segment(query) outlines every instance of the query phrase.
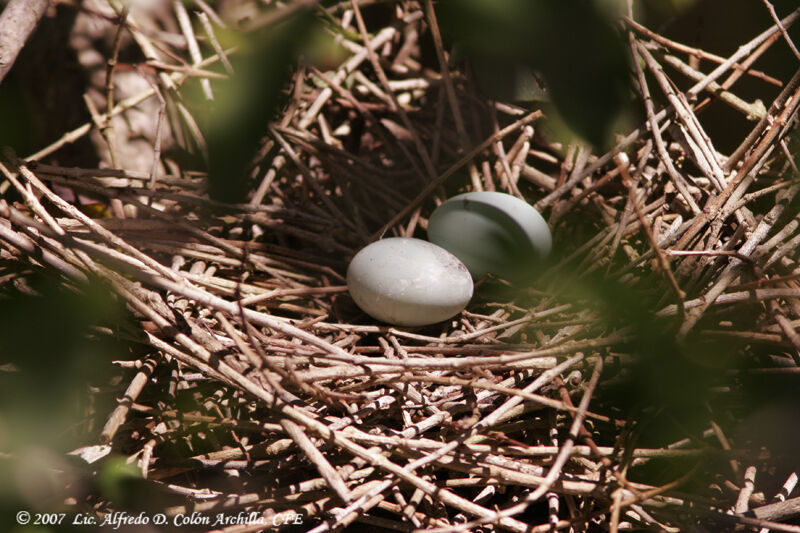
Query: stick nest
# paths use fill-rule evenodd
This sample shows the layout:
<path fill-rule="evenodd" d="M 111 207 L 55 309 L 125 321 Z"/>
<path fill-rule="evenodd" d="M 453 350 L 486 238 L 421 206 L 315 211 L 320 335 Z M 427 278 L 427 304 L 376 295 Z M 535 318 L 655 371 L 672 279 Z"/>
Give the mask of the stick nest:
<path fill-rule="evenodd" d="M 204 3 L 188 14 L 180 3 L 160 14 L 86 9 L 80 16 L 101 23 L 104 59 L 118 59 L 116 86 L 105 76 L 89 95 L 93 120 L 24 160 L 6 152 L 0 231 L 4 293 L 33 292 L 25 279 L 46 272 L 72 291 L 101 286 L 129 312 L 122 323 L 98 323 L 90 334 L 129 342 L 128 356 L 114 353 L 116 406 L 88 401 L 76 427 L 92 479 L 112 457 L 122 455 L 139 468 L 148 497 L 122 503 L 91 487 L 68 500 L 73 509 L 99 514 L 140 506 L 173 517 L 247 514 L 249 522 L 228 525 L 226 531 L 251 531 L 286 520 L 313 531 L 371 526 L 383 530 L 493 531 L 608 530 L 729 530 L 735 526 L 789 531 L 795 475 L 792 383 L 800 362 L 798 261 L 797 174 L 790 141 L 800 99 L 800 74 L 779 81 L 757 70 L 757 58 L 771 46 L 786 46 L 785 24 L 775 24 L 727 59 L 669 40 L 629 19 L 618 21 L 635 58 L 630 72 L 643 125 L 621 133 L 608 153 L 546 134 L 551 116 L 538 105 L 488 100 L 476 86 L 467 65 L 423 65 L 420 44 L 429 41 L 447 56 L 426 2 L 389 2 L 390 21 L 360 33 L 361 12 L 348 3 L 323 9 L 342 55 L 334 65 L 314 67 L 301 60 L 285 89 L 287 97 L 250 167 L 247 199 L 233 205 L 209 198 L 206 177 L 178 155 L 203 152 L 203 126 L 181 98 L 189 86 L 214 93 L 221 56 L 212 38 L 224 20 L 229 29 L 277 24 L 310 1 L 263 13 L 245 1 L 219 15 Z M 492 277 L 477 281 L 475 297 L 463 313 L 444 323 L 413 329 L 378 324 L 355 307 L 344 285 L 347 262 L 363 245 L 383 235 L 424 237 L 428 215 L 448 196 L 468 190 L 498 190 L 523 198 L 544 213 L 554 234 L 555 253 L 531 287 L 518 287 Z M 705 129 L 705 107 L 729 106 L 747 129 L 729 155 L 718 152 Z M 91 139 L 102 162 L 89 169 L 59 165 L 59 154 L 80 140 Z M 766 104 L 739 98 L 733 91 L 739 77 L 761 84 Z M 139 50 L 148 59 L 127 70 L 119 51 Z M 166 29 L 149 29 L 150 16 Z M 205 531 L 222 525 L 192 524 Z"/>

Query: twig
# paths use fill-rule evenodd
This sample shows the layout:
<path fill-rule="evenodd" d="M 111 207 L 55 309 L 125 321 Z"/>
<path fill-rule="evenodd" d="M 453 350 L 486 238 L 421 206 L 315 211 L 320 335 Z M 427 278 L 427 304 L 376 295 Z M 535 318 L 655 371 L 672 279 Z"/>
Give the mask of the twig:
<path fill-rule="evenodd" d="M 44 15 L 50 3 L 49 0 L 10 0 L 0 15 L 0 83 L 3 80 L 12 67 L 19 53 L 41 19 Z"/>
<path fill-rule="evenodd" d="M 340 476 L 314 444 L 298 425 L 292 421 L 284 418 L 280 423 L 284 429 L 317 468 L 323 478 L 327 481 L 329 486 L 333 489 L 343 502 L 348 503 L 353 500 L 353 496 Z"/>
<path fill-rule="evenodd" d="M 198 4 L 204 11 L 197 14 L 206 35 L 212 47 L 229 75 L 233 75 L 234 71 L 233 67 L 218 40 L 209 20 L 209 13 L 214 13 L 204 2 L 198 0 Z M 224 23 L 217 18 L 215 22 L 222 27 L 224 27 Z"/>
<path fill-rule="evenodd" d="M 627 169 L 628 159 L 624 154 L 620 154 L 616 160 L 619 166 L 623 181 L 629 192 L 629 201 L 633 208 L 650 245 L 658 260 L 659 267 L 666 278 L 677 302 L 679 313 L 682 320 L 685 314 L 684 303 L 685 294 L 680 288 L 670 267 L 669 262 L 663 253 L 652 233 L 645 218 L 637 197 L 635 185 Z"/>
<path fill-rule="evenodd" d="M 456 130 L 459 136 L 461 143 L 462 150 L 466 151 L 470 143 L 453 85 L 449 66 L 445 54 L 441 36 L 432 0 L 425 0 L 424 4 L 426 15 L 431 26 L 432 35 L 448 101 L 455 122 Z"/>
<path fill-rule="evenodd" d="M 675 168 L 672 162 L 672 159 L 667 152 L 665 144 L 661 135 L 660 128 L 655 118 L 654 108 L 643 70 L 638 59 L 639 56 L 636 44 L 632 35 L 629 35 L 630 46 L 631 50 L 634 55 L 634 65 L 636 69 L 640 90 L 641 90 L 649 125 L 658 154 L 668 173 L 672 179 L 676 187 L 693 212 L 697 214 L 701 211 L 688 189 L 686 181 Z"/>
<path fill-rule="evenodd" d="M 58 139 L 46 147 L 25 158 L 27 160 L 40 160 L 56 151 L 62 147 L 79 139 L 91 131 L 92 122 L 88 122 L 64 134 Z M 136 106 L 149 98 L 155 94 L 155 89 L 150 89 L 139 94 L 128 98 L 118 103 L 111 111 L 99 116 L 103 120 L 108 120 L 114 116 L 118 115 Z M 186 76 L 181 73 L 176 73 L 172 75 L 176 83 L 180 83 L 186 79 Z M 206 59 L 205 64 L 211 64 L 219 59 L 216 55 Z M 230 53 L 234 50 L 227 50 Z"/>
<path fill-rule="evenodd" d="M 499 131 L 485 140 L 466 154 L 441 174 L 440 174 L 397 214 L 370 237 L 370 241 L 377 240 L 390 228 L 401 221 L 406 216 L 423 202 L 439 187 L 450 177 L 462 167 L 495 142 L 499 141 L 507 135 L 521 127 L 543 116 L 540 110 L 529 114 Z"/>
<path fill-rule="evenodd" d="M 196 67 L 203 62 L 203 60 L 188 13 L 182 1 L 174 1 L 173 5 L 179 25 L 188 45 L 188 49 L 193 62 L 193 66 Z M 213 100 L 214 98 L 209 79 L 205 78 L 201 78 L 200 82 L 204 95 L 207 100 Z M 225 57 L 224 53 L 219 55 L 221 59 Z"/>
<path fill-rule="evenodd" d="M 114 81 L 114 72 L 117 64 L 121 42 L 122 33 L 128 14 L 128 6 L 125 5 L 118 16 L 117 29 L 115 33 L 112 51 L 111 55 L 107 61 L 105 86 L 106 92 L 106 117 L 110 116 L 110 112 L 114 107 L 115 100 L 114 95 L 115 88 Z M 110 161 L 113 168 L 118 168 L 120 167 L 115 146 L 113 120 L 107 118 L 103 123 L 98 125 L 106 140 L 109 150 Z"/>
<path fill-rule="evenodd" d="M 140 369 L 131 381 L 118 405 L 112 412 L 108 418 L 100 434 L 100 441 L 103 443 L 108 443 L 112 441 L 116 433 L 121 425 L 125 420 L 130 410 L 132 405 L 137 399 L 152 376 L 157 366 L 156 359 L 150 358 L 144 361 Z"/>
<path fill-rule="evenodd" d="M 534 206 L 540 211 L 570 190 L 578 183 L 604 166 L 610 161 L 616 153 L 622 152 L 648 130 L 644 125 L 626 136 L 613 148 L 590 165 L 586 169 L 569 180 L 552 192 L 537 202 Z M 778 28 L 772 27 L 737 49 L 738 50 L 705 77 L 690 88 L 686 93 L 687 97 L 697 95 L 709 83 L 713 82 L 726 71 L 776 33 Z M 785 25 L 793 23 L 800 15 L 800 7 L 781 21 Z M 654 117 L 656 122 L 663 120 L 667 115 L 667 110 L 661 110 Z M 736 164 L 732 156 L 728 160 L 728 165 Z M 731 170 L 731 166 L 725 166 L 726 171 Z M 752 145 L 752 141 L 748 146 Z"/>
<path fill-rule="evenodd" d="M 788 34 L 788 33 L 784 24 L 778 17 L 774 7 L 770 0 L 762 0 L 770 13 L 771 18 L 772 17 L 789 47 L 795 56 L 800 60 L 800 52 Z"/>
<path fill-rule="evenodd" d="M 726 90 L 719 84 L 712 82 L 707 85 L 706 90 L 716 96 L 721 100 L 744 114 L 747 119 L 753 121 L 758 120 L 764 117 L 766 113 L 766 109 L 761 101 L 757 100 L 752 103 L 748 103 L 734 94 Z M 666 63 L 672 66 L 680 72 L 695 81 L 700 81 L 705 76 L 674 56 L 667 54 L 662 57 Z"/>
<path fill-rule="evenodd" d="M 629 16 L 623 18 L 624 22 L 634 30 L 643 35 L 664 46 L 695 57 L 715 62 L 718 64 L 724 63 L 725 59 L 712 53 L 671 40 L 646 28 L 634 20 Z M 744 73 L 780 87 L 782 84 L 780 80 L 767 75 L 763 72 L 750 69 L 749 65 L 743 64 L 735 63 L 731 66 L 736 70 L 737 75 Z M 722 83 L 723 87 L 728 87 L 727 83 Z"/>
<path fill-rule="evenodd" d="M 543 481 L 539 487 L 525 497 L 523 502 L 506 508 L 501 511 L 496 511 L 490 516 L 445 530 L 451 532 L 465 531 L 483 523 L 496 521 L 522 513 L 531 503 L 536 501 L 549 491 L 558 478 L 563 467 L 570 455 L 575 442 L 578 436 L 578 431 L 583 421 L 583 417 L 598 381 L 602 370 L 602 362 L 598 359 L 591 379 L 578 408 L 578 412 L 574 418 L 568 436 Z"/>
<path fill-rule="evenodd" d="M 351 4 L 354 12 L 356 21 L 364 41 L 368 59 L 382 84 L 386 89 L 391 101 L 394 112 L 398 113 L 406 128 L 410 133 L 415 146 L 424 166 L 429 178 L 433 179 L 437 173 L 427 149 L 418 134 L 415 128 L 411 122 L 405 110 L 397 101 L 395 94 L 389 87 L 388 79 L 380 63 L 373 47 L 370 46 L 370 38 L 367 32 L 358 4 L 357 0 L 351 0 Z"/>

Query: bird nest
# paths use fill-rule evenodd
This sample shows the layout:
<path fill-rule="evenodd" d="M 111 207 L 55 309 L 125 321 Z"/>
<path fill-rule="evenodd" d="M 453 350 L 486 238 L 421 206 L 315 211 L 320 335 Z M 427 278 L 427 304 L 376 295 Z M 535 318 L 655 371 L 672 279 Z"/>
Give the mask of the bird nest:
<path fill-rule="evenodd" d="M 800 74 L 778 80 L 758 71 L 758 58 L 772 47 L 791 45 L 787 29 L 798 15 L 773 23 L 726 58 L 671 40 L 627 17 L 617 22 L 634 58 L 629 73 L 643 125 L 621 133 L 607 152 L 548 131 L 553 117 L 550 107 L 487 99 L 465 64 L 449 60 L 430 2 L 347 2 L 324 7 L 300 1 L 272 10 L 238 1 L 221 16 L 201 1 L 191 14 L 178 2 L 160 20 L 167 29 L 147 29 L 148 13 L 86 9 L 80 16 L 102 21 L 108 73 L 97 88 L 92 119 L 29 157 L 5 152 L 0 247 L 5 298 L 41 293 L 36 282 L 43 274 L 68 292 L 105 292 L 126 311 L 112 320 L 99 319 L 86 334 L 127 346 L 97 363 L 117 369 L 103 386 L 92 388 L 70 433 L 85 464 L 65 482 L 68 511 L 111 523 L 140 508 L 156 527 L 158 518 L 192 530 L 251 531 L 285 525 L 315 531 L 368 526 L 389 530 L 491 531 L 731 529 L 735 526 L 793 531 L 795 469 L 793 385 L 800 359 L 798 266 L 797 177 L 790 136 L 800 103 Z M 476 281 L 475 297 L 460 315 L 429 327 L 409 328 L 380 324 L 358 310 L 348 294 L 344 278 L 348 261 L 361 247 L 383 236 L 425 237 L 427 218 L 439 202 L 461 191 L 499 190 L 527 200 L 546 217 L 553 233 L 554 253 L 529 287 L 490 277 Z M 341 54 L 333 66 L 295 65 L 284 102 L 248 166 L 247 195 L 236 204 L 209 197 L 207 177 L 179 154 L 204 153 L 203 122 L 181 98 L 192 86 L 213 94 L 229 55 L 215 40 L 223 24 L 240 32 L 277 27 L 305 9 L 325 20 Z M 715 150 L 702 109 L 727 105 L 748 128 L 729 155 Z M 149 82 L 122 100 L 111 80 L 126 48 L 139 49 L 147 59 L 126 72 Z M 135 496 L 103 489 L 103 468 L 118 456 L 137 467 Z M 102 162 L 92 169 L 60 165 L 59 153 L 90 134 Z M 150 120 L 144 162 L 126 157 L 125 146 L 143 139 L 128 131 L 137 115 Z M 766 106 L 744 100 L 733 92 L 740 77 L 762 85 Z M 361 13 L 376 4 L 390 19 L 367 28 Z M 435 66 L 422 64 L 421 47 L 431 42 Z"/>

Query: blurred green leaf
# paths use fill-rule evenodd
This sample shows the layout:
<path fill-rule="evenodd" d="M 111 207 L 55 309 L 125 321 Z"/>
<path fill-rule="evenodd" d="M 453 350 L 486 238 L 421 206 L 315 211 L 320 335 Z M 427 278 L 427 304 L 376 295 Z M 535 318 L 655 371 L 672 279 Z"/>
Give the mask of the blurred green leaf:
<path fill-rule="evenodd" d="M 146 480 L 142 478 L 141 473 L 135 464 L 128 463 L 124 457 L 117 456 L 108 458 L 103 464 L 98 472 L 97 479 L 98 486 L 102 494 L 116 505 L 121 505 L 127 507 L 123 502 L 129 502 L 132 487 L 139 485 Z"/>
<path fill-rule="evenodd" d="M 689 427 L 704 414 L 702 408 L 704 401 L 709 397 L 711 385 L 721 369 L 705 363 L 712 361 L 732 366 L 730 344 L 725 339 L 719 342 L 705 341 L 701 343 L 693 336 L 680 343 L 675 336 L 678 323 L 674 317 L 660 318 L 653 313 L 663 293 L 654 282 L 650 291 L 630 287 L 596 274 L 581 277 L 565 275 L 562 282 L 567 298 L 575 301 L 578 307 L 591 309 L 613 332 L 625 328 L 631 340 L 611 348 L 615 352 L 632 354 L 633 358 L 626 365 L 627 379 L 617 380 L 613 386 L 603 387 L 602 395 L 613 399 L 611 403 L 625 409 L 640 409 L 648 407 L 657 407 L 681 418 Z"/>
<path fill-rule="evenodd" d="M 530 80 L 525 78 L 527 72 L 537 72 L 544 81 L 550 98 L 565 122 L 575 132 L 600 148 L 608 146 L 614 123 L 618 121 L 628 99 L 628 62 L 626 50 L 620 35 L 613 27 L 609 19 L 596 2 L 588 0 L 564 2 L 556 0 L 444 0 L 437 5 L 437 14 L 444 33 L 463 47 L 465 55 L 470 58 L 478 81 L 491 97 L 526 96 L 525 87 L 531 88 Z"/>
<path fill-rule="evenodd" d="M 79 442 L 74 426 L 82 415 L 79 398 L 89 383 L 104 383 L 112 366 L 110 361 L 118 357 L 122 346 L 108 339 L 102 340 L 88 336 L 93 325 L 112 324 L 125 316 L 99 281 L 81 293 L 64 288 L 58 279 L 42 276 L 26 278 L 26 290 L 35 294 L 14 293 L 0 297 L 0 364 L 4 365 L 0 375 L 0 427 L 6 429 L 0 436 L 0 449 L 6 451 L 24 448 L 31 443 L 57 443 L 58 450 L 65 451 Z"/>
<path fill-rule="evenodd" d="M 211 105 L 206 134 L 209 162 L 210 196 L 216 200 L 228 202 L 239 202 L 243 200 L 248 186 L 246 173 L 260 146 L 268 125 L 286 99 L 284 92 L 292 74 L 291 67 L 301 55 L 306 55 L 311 62 L 329 60 L 333 43 L 322 30 L 322 25 L 309 11 L 302 11 L 279 24 L 246 36 L 230 34 L 221 37 L 226 46 L 238 45 L 239 49 L 231 58 L 235 74 L 228 80 L 213 85 L 215 100 Z"/>

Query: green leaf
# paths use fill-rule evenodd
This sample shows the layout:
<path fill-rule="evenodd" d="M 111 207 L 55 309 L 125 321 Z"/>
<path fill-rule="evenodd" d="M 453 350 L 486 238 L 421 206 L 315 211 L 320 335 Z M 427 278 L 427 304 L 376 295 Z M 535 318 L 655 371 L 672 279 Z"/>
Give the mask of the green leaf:
<path fill-rule="evenodd" d="M 271 121 L 286 99 L 285 91 L 292 74 L 292 66 L 300 55 L 318 53 L 322 26 L 310 12 L 303 11 L 278 24 L 242 38 L 231 34 L 226 41 L 227 47 L 235 43 L 240 50 L 230 58 L 236 73 L 230 79 L 213 85 L 215 100 L 211 105 L 207 125 L 206 139 L 208 145 L 210 194 L 213 199 L 228 202 L 239 202 L 244 199 L 248 184 L 247 173 Z"/>
<path fill-rule="evenodd" d="M 67 451 L 80 442 L 75 430 L 81 415 L 78 397 L 88 384 L 106 382 L 113 367 L 110 362 L 121 355 L 124 346 L 109 339 L 89 336 L 92 326 L 113 325 L 124 318 L 123 310 L 117 306 L 102 283 L 96 280 L 88 290 L 81 293 L 63 289 L 58 279 L 42 276 L 28 278 L 23 282 L 31 294 L 0 295 L 0 362 L 3 366 L 0 376 L 0 427 L 5 426 L 9 430 L 0 432 L 0 448 L 8 451 L 24 448 L 33 443 L 54 443 L 62 451 Z"/>
<path fill-rule="evenodd" d="M 621 118 L 628 98 L 628 57 L 620 34 L 614 29 L 608 16 L 595 2 L 588 0 L 561 1 L 557 0 L 444 0 L 438 5 L 437 16 L 446 35 L 463 46 L 465 55 L 470 58 L 478 81 L 491 98 L 520 94 L 519 85 L 527 82 L 519 76 L 527 70 L 537 73 L 543 80 L 549 96 L 566 124 L 576 133 L 600 148 L 609 146 L 613 124 Z"/>

